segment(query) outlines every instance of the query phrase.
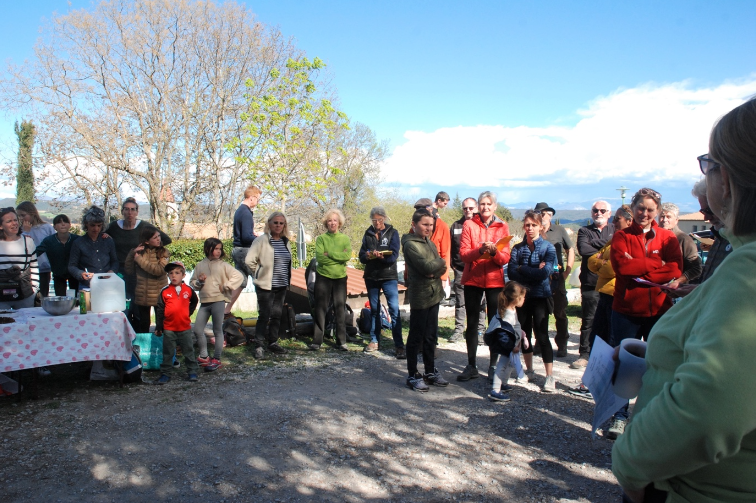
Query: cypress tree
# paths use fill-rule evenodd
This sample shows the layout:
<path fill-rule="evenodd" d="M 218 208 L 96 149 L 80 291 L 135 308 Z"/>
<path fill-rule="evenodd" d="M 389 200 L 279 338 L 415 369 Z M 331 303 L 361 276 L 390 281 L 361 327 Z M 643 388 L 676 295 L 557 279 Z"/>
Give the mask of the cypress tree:
<path fill-rule="evenodd" d="M 31 121 L 24 120 L 19 127 L 18 121 L 15 124 L 14 129 L 17 136 L 19 145 L 16 182 L 17 182 L 16 195 L 16 204 L 25 201 L 36 202 L 35 196 L 32 151 L 36 132 L 35 128 Z"/>

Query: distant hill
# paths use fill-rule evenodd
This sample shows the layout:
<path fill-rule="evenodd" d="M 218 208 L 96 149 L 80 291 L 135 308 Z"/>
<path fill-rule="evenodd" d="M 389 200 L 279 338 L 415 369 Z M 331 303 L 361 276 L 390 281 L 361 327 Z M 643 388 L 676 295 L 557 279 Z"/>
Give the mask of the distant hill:
<path fill-rule="evenodd" d="M 43 220 L 51 223 L 54 216 L 61 214 L 65 214 L 71 219 L 72 223 L 78 224 L 84 211 L 88 205 L 78 202 L 63 202 L 47 200 L 39 200 L 35 205 Z M 0 208 L 12 207 L 16 207 L 15 198 L 5 198 L 0 200 Z M 139 204 L 140 216 L 148 216 L 151 212 L 148 204 L 140 202 Z M 120 212 L 113 216 L 120 217 Z"/>
<path fill-rule="evenodd" d="M 563 210 L 557 209 L 554 217 L 554 221 L 558 220 L 560 224 L 564 225 L 571 224 L 578 224 L 579 226 L 586 225 L 591 218 L 591 214 L 590 210 Z M 515 219 L 521 219 L 525 212 L 528 208 L 509 208 L 510 211 Z"/>

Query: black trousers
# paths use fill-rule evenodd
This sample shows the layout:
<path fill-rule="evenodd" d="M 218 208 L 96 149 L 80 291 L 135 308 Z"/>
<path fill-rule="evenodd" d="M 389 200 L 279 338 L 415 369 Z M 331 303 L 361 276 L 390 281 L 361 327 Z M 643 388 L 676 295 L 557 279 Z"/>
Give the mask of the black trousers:
<path fill-rule="evenodd" d="M 316 273 L 315 292 L 314 327 L 313 344 L 320 345 L 323 343 L 326 315 L 331 299 L 333 299 L 334 313 L 336 328 L 336 338 L 338 346 L 346 344 L 345 306 L 347 291 L 347 277 L 335 279 L 329 278 Z"/>
<path fill-rule="evenodd" d="M 568 327 L 568 321 L 566 311 L 568 303 L 564 279 L 557 279 L 551 282 L 552 294 L 554 305 L 554 313 L 556 329 L 556 334 L 555 341 L 558 349 L 566 349 L 569 338 Z"/>
<path fill-rule="evenodd" d="M 535 338 L 541 349 L 541 356 L 544 363 L 553 363 L 553 349 L 548 334 L 549 298 L 527 298 L 522 307 L 517 308 L 517 316 L 529 342 L 531 342 L 530 346 L 527 350 L 523 350 L 523 353 L 533 353 L 533 347 L 531 333 L 535 333 Z"/>
<path fill-rule="evenodd" d="M 590 352 L 590 343 L 594 317 L 599 299 L 599 292 L 595 290 L 595 286 L 590 288 L 581 289 L 582 322 L 581 326 L 579 354 L 587 358 Z"/>
<path fill-rule="evenodd" d="M 138 314 L 138 318 L 135 322 L 136 327 L 133 327 L 136 333 L 148 333 L 151 323 L 151 312 L 152 306 L 145 306 L 137 305 L 136 307 Z"/>
<path fill-rule="evenodd" d="M 45 297 L 49 295 L 49 289 L 51 278 L 51 272 L 42 272 L 38 273 L 39 275 L 39 290 L 42 296 Z"/>
<path fill-rule="evenodd" d="M 73 289 L 78 291 L 79 284 L 77 279 L 69 278 L 63 278 L 53 277 L 54 290 L 56 296 L 65 296 L 67 288 Z"/>
<path fill-rule="evenodd" d="M 478 326 L 480 318 L 480 306 L 484 295 L 486 300 L 487 316 L 489 323 L 497 311 L 498 305 L 498 295 L 504 288 L 488 288 L 486 289 L 474 286 L 466 285 L 464 287 L 465 305 L 467 321 L 467 326 L 465 335 L 468 355 L 468 364 L 474 367 L 478 367 L 476 363 L 478 343 Z"/>
<path fill-rule="evenodd" d="M 435 350 L 438 338 L 438 323 L 439 303 L 424 309 L 410 309 L 410 318 L 408 338 L 406 344 L 406 350 L 408 374 L 413 377 L 417 372 L 417 355 L 421 352 L 423 356 L 423 361 L 426 374 L 434 372 L 435 366 Z"/>
<path fill-rule="evenodd" d="M 286 292 L 286 287 L 276 288 L 269 290 L 262 289 L 256 287 L 256 291 L 259 315 L 255 333 L 255 342 L 258 347 L 263 347 L 266 340 L 270 344 L 278 341 L 281 318 Z"/>

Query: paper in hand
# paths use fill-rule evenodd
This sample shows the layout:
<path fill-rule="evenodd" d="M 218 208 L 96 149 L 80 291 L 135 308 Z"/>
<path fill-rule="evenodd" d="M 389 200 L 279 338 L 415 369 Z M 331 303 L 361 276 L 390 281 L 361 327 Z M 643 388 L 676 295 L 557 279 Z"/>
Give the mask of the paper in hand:
<path fill-rule="evenodd" d="M 616 395 L 613 390 L 612 377 L 615 367 L 615 362 L 612 357 L 615 350 L 599 337 L 596 337 L 585 372 L 582 379 L 583 384 L 588 387 L 595 401 L 594 415 L 592 421 L 592 438 L 595 439 L 597 429 L 627 403 L 627 400 Z"/>

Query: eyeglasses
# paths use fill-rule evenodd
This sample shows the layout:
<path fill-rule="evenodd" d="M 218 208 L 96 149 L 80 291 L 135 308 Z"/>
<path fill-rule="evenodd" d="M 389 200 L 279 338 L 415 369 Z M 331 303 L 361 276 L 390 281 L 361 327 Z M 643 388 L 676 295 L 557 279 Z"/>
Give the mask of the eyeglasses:
<path fill-rule="evenodd" d="M 374 224 L 380 224 L 384 223 L 384 219 L 371 219 L 371 222 Z"/>
<path fill-rule="evenodd" d="M 592 213 L 597 214 L 605 214 L 609 212 L 610 210 L 602 208 L 601 209 L 597 208 L 592 208 Z"/>
<path fill-rule="evenodd" d="M 463 207 L 463 210 L 466 211 L 474 211 L 478 208 L 474 207 Z"/>
<path fill-rule="evenodd" d="M 699 164 L 701 172 L 705 175 L 711 170 L 720 168 L 722 165 L 714 161 L 709 158 L 709 154 L 708 153 L 697 157 Z"/>
<path fill-rule="evenodd" d="M 699 210 L 699 212 L 708 217 L 713 217 L 715 216 L 709 206 L 706 206 L 708 207 Z"/>
<path fill-rule="evenodd" d="M 130 211 L 137 212 L 138 210 L 138 208 L 125 207 L 121 210 L 124 211 Z"/>

